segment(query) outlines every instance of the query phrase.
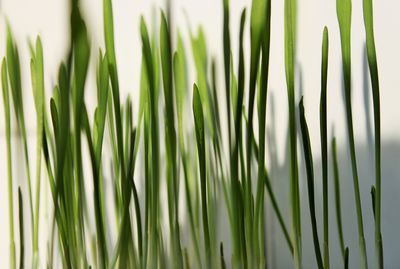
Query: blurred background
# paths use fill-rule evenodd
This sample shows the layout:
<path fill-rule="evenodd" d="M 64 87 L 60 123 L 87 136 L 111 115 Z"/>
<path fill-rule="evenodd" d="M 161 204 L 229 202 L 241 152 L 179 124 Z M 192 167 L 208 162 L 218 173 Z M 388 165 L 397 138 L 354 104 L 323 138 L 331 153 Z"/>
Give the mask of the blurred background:
<path fill-rule="evenodd" d="M 347 140 L 342 86 L 340 42 L 335 0 L 298 0 L 298 44 L 297 51 L 298 81 L 297 98 L 303 93 L 315 161 L 316 194 L 319 225 L 322 225 L 322 205 L 319 130 L 320 71 L 322 31 L 325 24 L 329 30 L 328 107 L 328 126 L 329 140 L 334 132 L 338 140 L 338 154 L 341 179 L 343 222 L 345 242 L 350 248 L 350 268 L 358 264 L 358 245 L 353 186 Z M 375 34 L 381 89 L 382 148 L 382 231 L 384 246 L 385 264 L 387 268 L 397 268 L 400 263 L 398 252 L 400 245 L 400 212 L 399 208 L 400 202 L 400 94 L 399 87 L 400 39 L 398 33 L 400 26 L 400 2 L 395 0 L 374 1 Z M 69 1 L 37 0 L 0 0 L 0 56 L 5 55 L 5 24 L 8 19 L 19 47 L 22 71 L 25 113 L 31 156 L 35 151 L 35 116 L 30 77 L 28 39 L 34 40 L 38 34 L 42 37 L 44 53 L 46 92 L 49 97 L 60 61 L 66 56 L 68 43 Z M 374 265 L 374 227 L 370 192 L 370 188 L 374 181 L 374 168 L 372 99 L 364 47 L 364 32 L 362 12 L 362 0 L 353 0 L 352 34 L 353 114 L 359 170 L 365 230 L 369 263 Z M 283 1 L 272 0 L 272 10 L 271 45 L 267 124 L 268 141 L 267 146 L 268 155 L 267 162 L 279 202 L 284 210 L 284 218 L 289 221 L 288 203 L 289 199 L 286 134 L 287 130 L 287 99 L 284 66 Z M 142 13 L 151 25 L 158 25 L 159 9 L 165 6 L 165 0 L 117 0 L 113 2 L 116 51 L 122 99 L 131 94 L 134 104 L 138 104 L 140 75 L 141 47 L 139 28 L 139 19 Z M 204 28 L 207 39 L 208 54 L 217 58 L 220 94 L 224 97 L 222 39 L 222 0 L 172 0 L 173 26 L 178 27 L 188 42 L 189 29 L 195 31 L 200 23 Z M 96 0 L 81 1 L 81 8 L 86 20 L 90 34 L 92 49 L 91 65 L 86 87 L 85 99 L 89 107 L 95 102 L 95 63 L 99 47 L 104 48 L 102 1 Z M 7 268 L 9 260 L 7 182 L 5 131 L 3 109 L 0 109 L 0 239 L 0 267 Z M 301 186 L 304 268 L 316 268 L 311 232 L 304 168 L 301 168 Z M 279 226 L 275 224 L 275 214 L 269 211 L 270 231 L 274 244 L 269 250 L 274 264 L 280 268 L 292 268 L 292 261 Z M 334 207 L 332 170 L 330 173 L 330 212 L 331 258 L 332 268 L 340 268 L 342 263 L 340 256 Z M 251 0 L 231 0 L 231 38 L 234 64 L 237 65 L 237 58 L 240 12 L 243 7 L 251 8 Z M 14 182 L 15 193 L 19 185 L 25 188 L 25 174 L 22 163 L 22 152 L 15 134 L 13 153 Z M 44 250 L 48 228 L 47 214 L 42 210 L 41 242 Z M 246 27 L 246 47 L 249 51 L 249 31 Z M 229 229 L 221 229 L 221 233 L 229 234 Z M 191 72 L 190 82 L 194 82 L 194 76 Z M 43 201 L 49 201 L 49 197 L 42 197 Z M 191 49 L 186 41 L 186 51 Z M 299 156 L 304 155 L 300 149 Z M 245 62 L 249 62 L 248 54 Z"/>

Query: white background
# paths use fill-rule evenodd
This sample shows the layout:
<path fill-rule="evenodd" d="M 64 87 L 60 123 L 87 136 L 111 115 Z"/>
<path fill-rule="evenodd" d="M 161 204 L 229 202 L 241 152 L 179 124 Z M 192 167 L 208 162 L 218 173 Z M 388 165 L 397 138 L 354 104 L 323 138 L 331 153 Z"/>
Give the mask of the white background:
<path fill-rule="evenodd" d="M 350 173 L 341 82 L 341 61 L 339 33 L 334 0 L 298 0 L 298 65 L 301 69 L 306 110 L 315 159 L 319 158 L 319 106 L 320 72 L 322 29 L 326 25 L 329 29 L 329 40 L 328 109 L 329 135 L 333 129 L 338 138 L 343 174 L 345 240 L 350 246 L 351 263 L 357 263 L 358 256 L 353 192 Z M 400 154 L 400 133 L 399 106 L 400 94 L 397 88 L 400 83 L 399 67 L 400 57 L 399 18 L 400 2 L 395 0 L 374 1 L 375 31 L 381 90 L 381 106 L 383 153 L 383 233 L 385 260 L 388 268 L 395 268 L 400 261 L 397 251 L 400 246 L 400 235 L 396 229 L 400 224 L 397 194 L 400 190 L 398 165 Z M 22 72 L 25 109 L 31 155 L 35 153 L 35 116 L 28 69 L 29 53 L 26 40 L 41 34 L 44 50 L 47 97 L 55 79 L 60 61 L 65 55 L 68 42 L 68 1 L 40 0 L 2 0 L 0 24 L 0 56 L 5 54 L 5 19 L 9 20 L 19 46 L 23 68 Z M 368 145 L 363 75 L 364 57 L 364 33 L 361 0 L 354 0 L 352 26 L 353 114 L 361 175 L 361 188 L 366 227 L 366 233 L 370 264 L 373 265 L 373 224 L 369 188 L 373 181 L 373 156 Z M 136 103 L 138 94 L 141 47 L 139 32 L 139 18 L 142 13 L 149 24 L 159 13 L 159 8 L 164 5 L 164 1 L 120 0 L 113 1 L 116 50 L 122 97 L 130 93 Z M 208 44 L 208 53 L 217 57 L 220 90 L 223 95 L 222 42 L 222 1 L 212 0 L 173 0 L 173 10 L 175 22 L 187 39 L 189 25 L 194 31 L 199 23 L 204 26 Z M 287 100 L 284 72 L 283 35 L 283 1 L 272 0 L 272 13 L 271 54 L 268 106 L 273 97 L 275 103 L 276 133 L 279 162 L 284 163 L 286 134 Z M 3 106 L 1 102 L 0 117 L 0 239 L 0 267 L 8 268 L 8 203 L 6 157 Z M 94 65 L 99 45 L 103 48 L 102 0 L 87 0 L 81 2 L 91 36 Z M 250 0 L 231 0 L 231 34 L 234 58 L 236 64 L 239 16 L 243 6 L 250 8 Z M 305 228 L 304 243 L 305 264 L 315 267 L 313 251 L 311 243 L 306 192 L 303 192 L 304 216 L 302 220 Z M 14 188 L 21 184 L 25 190 L 22 150 L 14 147 Z M 331 194 L 331 240 L 333 265 L 342 266 L 338 254 L 333 202 Z M 290 263 L 284 246 L 277 246 L 278 264 L 290 268 Z M 95 94 L 93 67 L 86 91 L 87 103 L 92 104 Z M 46 242 L 48 227 L 44 224 L 41 228 L 41 240 Z M 283 194 L 283 200 L 288 199 L 285 182 L 282 187 L 275 187 Z M 316 179 L 320 181 L 319 165 L 317 164 Z M 31 172 L 34 176 L 34 161 L 31 157 Z M 190 56 L 190 48 L 187 42 L 186 49 Z M 16 196 L 13 210 L 17 210 Z M 286 176 L 276 181 L 287 181 Z M 246 36 L 248 40 L 249 32 L 246 28 Z M 267 126 L 270 118 L 270 113 L 267 118 Z M 250 50 L 247 40 L 246 49 Z M 190 22 L 186 20 L 185 11 Z M 372 95 L 367 91 L 370 100 Z M 288 221 L 289 214 L 285 212 Z M 276 231 L 280 233 L 278 225 Z"/>

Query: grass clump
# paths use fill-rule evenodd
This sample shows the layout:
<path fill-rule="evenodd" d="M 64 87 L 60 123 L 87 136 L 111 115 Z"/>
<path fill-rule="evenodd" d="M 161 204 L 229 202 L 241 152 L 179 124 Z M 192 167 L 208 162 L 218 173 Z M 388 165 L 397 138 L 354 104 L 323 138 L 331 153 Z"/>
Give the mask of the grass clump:
<path fill-rule="evenodd" d="M 311 224 L 316 267 L 328 269 L 332 263 L 329 217 L 329 168 L 333 171 L 335 206 L 339 245 L 345 269 L 349 267 L 349 248 L 345 245 L 336 139 L 329 137 L 327 132 L 329 31 L 324 27 L 322 42 L 319 130 L 308 129 L 303 99 L 296 107 L 296 54 L 297 0 L 284 0 L 284 52 L 288 110 L 289 177 L 280 179 L 289 181 L 289 212 L 285 212 L 272 183 L 274 174 L 269 170 L 268 139 L 268 95 L 270 75 L 271 19 L 273 8 L 271 0 L 253 0 L 249 13 L 245 8 L 241 11 L 239 32 L 237 36 L 231 30 L 230 0 L 222 0 L 223 88 L 225 96 L 221 98 L 218 71 L 218 59 L 210 57 L 204 31 L 200 26 L 195 32 L 189 29 L 190 44 L 185 44 L 184 31 L 173 24 L 169 1 L 165 12 L 161 9 L 153 28 L 148 28 L 145 18 L 140 17 L 141 59 L 135 59 L 141 66 L 138 101 L 135 93 L 122 100 L 115 45 L 112 0 L 103 0 L 104 49 L 99 49 L 96 65 L 96 102 L 93 110 L 85 103 L 91 52 L 90 34 L 76 0 L 71 2 L 70 25 L 70 45 L 65 59 L 60 62 L 56 82 L 52 85 L 51 98 L 45 98 L 47 73 L 44 67 L 46 56 L 40 37 L 31 45 L 30 78 L 36 114 L 36 133 L 35 176 L 31 182 L 27 134 L 25 123 L 21 70 L 17 45 L 8 25 L 7 29 L 6 54 L 1 67 L 2 93 L 5 121 L 8 188 L 10 267 L 16 269 L 19 258 L 19 267 L 114 268 L 257 268 L 272 267 L 268 241 L 270 220 L 266 219 L 269 201 L 296 269 L 304 267 L 302 223 Z M 361 267 L 368 268 L 364 236 L 351 103 L 351 0 L 337 0 L 337 13 L 341 37 L 346 114 L 358 225 Z M 371 0 L 365 0 L 363 4 L 368 56 L 374 102 L 376 183 L 371 189 L 375 221 L 375 244 L 379 268 L 383 268 L 383 247 L 381 231 L 381 166 L 379 82 L 374 38 Z M 15 123 L 22 138 L 27 190 L 18 188 L 18 215 L 14 209 L 14 182 L 12 160 L 12 127 Z M 42 261 L 41 226 L 46 222 L 39 219 L 41 204 L 43 185 L 50 188 L 52 210 L 50 218 L 46 260 Z M 301 211 L 301 185 L 297 147 L 297 131 L 301 132 L 306 172 L 310 219 L 305 219 Z M 318 200 L 312 146 L 319 142 L 321 148 L 322 174 L 322 220 L 318 220 Z M 312 141 L 309 133 L 320 131 L 320 141 Z M 248 66 L 245 59 L 247 38 L 250 42 Z M 19 242 L 15 242 L 15 223 L 18 217 Z M 221 228 L 229 232 L 229 241 L 220 236 Z M 190 81 L 191 59 L 194 65 L 195 79 Z M 318 230 L 319 221 L 323 228 L 321 244 Z M 23 199 L 29 203 L 29 211 L 23 208 Z M 29 232 L 32 238 L 31 245 L 25 242 Z M 28 221 L 30 230 L 24 231 L 24 222 Z M 134 116 L 134 104 L 138 104 L 138 113 Z M 238 51 L 233 52 L 234 42 L 238 43 Z M 32 260 L 25 260 L 26 253 L 31 254 Z M 250 31 L 249 37 L 244 36 L 248 27 Z M 10 115 L 13 107 L 15 116 Z"/>

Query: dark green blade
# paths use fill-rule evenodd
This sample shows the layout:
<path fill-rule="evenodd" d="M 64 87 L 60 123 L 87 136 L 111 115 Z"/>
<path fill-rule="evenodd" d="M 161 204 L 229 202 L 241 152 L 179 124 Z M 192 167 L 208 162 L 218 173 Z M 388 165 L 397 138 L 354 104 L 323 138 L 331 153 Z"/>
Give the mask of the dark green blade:
<path fill-rule="evenodd" d="M 318 268 L 324 268 L 323 264 L 318 235 L 315 208 L 314 185 L 314 173 L 312 153 L 311 145 L 307 123 L 305 116 L 303 101 L 303 96 L 299 104 L 300 122 L 302 136 L 304 156 L 307 175 L 307 179 L 308 193 L 310 213 L 313 236 L 314 247 Z"/>
<path fill-rule="evenodd" d="M 379 77 L 375 44 L 374 30 L 373 25 L 373 7 L 372 0 L 363 0 L 363 8 L 364 22 L 366 37 L 366 43 L 370 75 L 372 87 L 374 118 L 375 146 L 375 185 L 376 191 L 374 207 L 375 217 L 375 248 L 377 259 L 377 264 L 378 268 L 384 268 L 383 245 L 381 231 L 381 132 L 380 99 Z"/>

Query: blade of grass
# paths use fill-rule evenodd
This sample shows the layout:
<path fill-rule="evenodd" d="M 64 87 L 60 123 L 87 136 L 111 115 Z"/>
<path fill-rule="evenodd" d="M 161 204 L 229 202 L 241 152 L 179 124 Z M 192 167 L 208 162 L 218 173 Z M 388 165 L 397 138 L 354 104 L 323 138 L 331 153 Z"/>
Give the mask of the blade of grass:
<path fill-rule="evenodd" d="M 15 269 L 16 267 L 15 240 L 14 242 L 14 218 L 13 195 L 13 188 L 12 165 L 12 159 L 11 136 L 10 109 L 9 94 L 7 72 L 7 63 L 4 57 L 2 63 L 1 71 L 2 83 L 2 90 L 4 113 L 5 119 L 6 133 L 7 155 L 7 166 L 8 188 L 8 194 L 9 228 L 9 232 L 10 262 L 10 268 Z"/>
<path fill-rule="evenodd" d="M 179 145 L 183 167 L 184 177 L 185 183 L 185 190 L 191 233 L 192 238 L 195 250 L 197 261 L 200 268 L 201 266 L 201 261 L 199 245 L 199 241 L 197 236 L 197 232 L 195 226 L 195 222 L 193 209 L 193 205 L 190 188 L 190 182 L 188 153 L 185 145 L 184 126 L 183 117 L 185 112 L 184 108 L 187 88 L 187 68 L 185 60 L 185 53 L 183 45 L 183 41 L 181 36 L 179 32 L 178 33 L 177 51 L 175 52 L 173 60 L 175 89 L 176 107 L 178 123 L 178 133 Z"/>
<path fill-rule="evenodd" d="M 23 214 L 24 216 L 23 209 L 23 201 L 21 189 L 19 186 L 18 191 L 18 207 L 19 223 L 20 243 L 20 259 L 19 268 L 22 269 L 24 268 L 24 253 L 25 255 L 24 247 L 25 243 L 24 245 L 24 221 Z"/>
<path fill-rule="evenodd" d="M 306 166 L 307 178 L 308 192 L 310 213 L 311 221 L 313 236 L 314 249 L 318 267 L 320 269 L 324 268 L 320 247 L 318 235 L 317 224 L 315 210 L 314 184 L 314 174 L 312 154 L 311 144 L 309 134 L 307 123 L 305 116 L 303 101 L 303 96 L 299 104 L 300 122 L 303 144 L 304 157 Z"/>
<path fill-rule="evenodd" d="M 373 23 L 373 5 L 371 0 L 363 0 L 363 12 L 366 37 L 366 43 L 368 60 L 372 89 L 373 100 L 374 118 L 375 146 L 375 186 L 376 190 L 375 201 L 375 247 L 377 259 L 377 264 L 378 268 L 384 268 L 383 245 L 381 231 L 381 135 L 380 102 L 379 78 L 375 42 Z"/>
<path fill-rule="evenodd" d="M 43 51 L 41 41 L 39 37 L 36 40 L 36 48 L 32 56 L 31 63 L 31 74 L 33 94 L 35 103 L 36 114 L 37 118 L 37 130 L 36 137 L 37 141 L 36 150 L 36 197 L 34 219 L 33 249 L 33 268 L 37 268 L 38 264 L 39 254 L 39 247 L 38 243 L 39 235 L 39 217 L 40 199 L 41 177 L 41 158 L 43 138 L 44 126 L 44 82 L 43 59 Z"/>
<path fill-rule="evenodd" d="M 231 65 L 231 50 L 230 29 L 230 25 L 229 27 L 230 21 L 230 0 L 223 0 L 223 46 L 224 66 L 225 84 L 227 111 L 228 135 L 228 141 L 229 151 L 231 151 L 231 92 L 230 94 L 231 88 L 231 79 L 230 75 Z"/>
<path fill-rule="evenodd" d="M 332 153 L 333 167 L 334 183 L 335 197 L 336 217 L 338 229 L 338 232 L 340 247 L 344 263 L 345 263 L 346 257 L 346 252 L 343 235 L 342 221 L 341 206 L 341 197 L 340 193 L 341 193 L 340 187 L 339 172 L 337 158 L 336 139 L 337 138 L 333 137 L 332 142 Z"/>
<path fill-rule="evenodd" d="M 76 38 L 74 41 L 74 78 L 75 78 L 73 90 L 75 90 L 73 97 L 73 105 L 74 123 L 75 139 L 74 144 L 76 168 L 77 175 L 78 197 L 77 201 L 78 207 L 78 221 L 80 229 L 79 242 L 82 253 L 81 253 L 80 258 L 84 265 L 87 263 L 86 257 L 85 236 L 85 229 L 83 212 L 86 204 L 82 162 L 81 140 L 82 120 L 82 115 L 84 108 L 84 93 L 90 55 L 90 46 L 86 26 L 82 18 L 79 16 L 76 21 L 77 27 Z"/>
<path fill-rule="evenodd" d="M 290 163 L 290 189 L 292 217 L 292 224 L 294 259 L 294 264 L 296 268 L 302 268 L 301 255 L 301 228 L 299 187 L 298 176 L 297 151 L 296 122 L 295 99 L 295 83 L 294 78 L 295 50 L 296 46 L 295 33 L 296 21 L 295 4 L 295 0 L 285 0 L 285 34 L 284 32 L 285 40 L 285 70 L 288 96 L 289 118 Z"/>
<path fill-rule="evenodd" d="M 167 168 L 168 191 L 169 195 L 168 199 L 170 206 L 170 212 L 169 210 L 172 241 L 174 266 L 176 268 L 183 268 L 183 259 L 180 238 L 180 231 L 178 219 L 179 206 L 178 195 L 179 190 L 178 185 L 177 155 L 175 123 L 174 106 L 173 70 L 171 40 L 169 28 L 165 14 L 161 11 L 160 42 L 160 46 L 162 69 L 163 85 L 165 101 L 166 119 L 166 126 L 165 130 L 166 136 Z"/>
<path fill-rule="evenodd" d="M 263 224 L 264 218 L 264 174 L 265 152 L 265 139 L 266 119 L 267 99 L 269 68 L 270 39 L 271 17 L 271 1 L 267 0 L 265 7 L 265 28 L 263 29 L 262 44 L 261 74 L 260 72 L 261 82 L 259 90 L 259 140 L 258 163 L 258 174 L 257 189 L 255 211 L 255 219 L 253 228 L 255 232 L 253 239 L 260 252 L 257 258 L 259 266 L 264 267 L 265 265 L 265 260 L 264 243 L 265 233 Z"/>
<path fill-rule="evenodd" d="M 232 162 L 230 166 L 231 168 L 231 178 L 232 180 L 231 185 L 232 189 L 231 194 L 231 204 L 233 220 L 232 226 L 233 248 L 233 266 L 237 266 L 239 267 L 244 266 L 242 256 L 242 246 L 244 238 L 244 232 L 243 228 L 244 224 L 244 211 L 242 187 L 239 180 L 239 154 L 240 144 L 242 140 L 241 136 L 242 130 L 242 123 L 241 121 L 242 117 L 244 93 L 245 75 L 244 49 L 243 46 L 244 30 L 246 18 L 246 8 L 241 11 L 239 38 L 239 50 L 238 73 L 238 82 L 235 119 L 235 138 Z M 236 208 L 238 209 L 234 209 L 235 202 L 237 203 Z"/>
<path fill-rule="evenodd" d="M 341 41 L 342 59 L 345 93 L 345 103 L 346 109 L 347 127 L 349 143 L 351 162 L 352 167 L 355 201 L 357 214 L 358 232 L 359 241 L 360 261 L 362 268 L 368 268 L 365 243 L 362 210 L 360 193 L 359 188 L 359 182 L 357 166 L 356 153 L 354 138 L 352 113 L 351 98 L 351 26 L 352 4 L 351 0 L 337 0 L 336 2 L 337 16 L 339 24 Z"/>
<path fill-rule="evenodd" d="M 207 188 L 206 165 L 206 153 L 204 131 L 204 122 L 203 109 L 200 97 L 199 91 L 196 84 L 194 84 L 193 89 L 193 110 L 195 125 L 198 155 L 200 175 L 201 191 L 202 210 L 203 226 L 205 245 L 205 251 L 206 255 L 207 267 L 210 268 L 212 259 L 211 256 L 210 239 L 208 218 L 207 201 Z"/>
<path fill-rule="evenodd" d="M 7 67 L 11 94 L 13 101 L 14 110 L 17 121 L 18 126 L 21 132 L 23 142 L 25 162 L 25 168 L 26 172 L 29 197 L 30 212 L 31 220 L 31 228 L 33 233 L 34 218 L 34 214 L 32 194 L 30 171 L 29 160 L 25 122 L 23 105 L 21 79 L 20 65 L 18 48 L 14 40 L 10 27 L 7 23 L 6 51 Z"/>
<path fill-rule="evenodd" d="M 159 167 L 159 136 L 157 116 L 156 90 L 154 82 L 154 71 L 152 51 L 150 44 L 147 28 L 143 16 L 140 23 L 141 38 L 142 36 L 143 54 L 145 60 L 149 89 L 148 95 L 149 95 L 149 118 L 151 133 L 150 132 L 151 140 L 151 158 L 152 166 Z M 152 230 L 150 234 L 151 237 L 149 243 L 149 252 L 154 257 L 158 257 L 158 243 L 159 223 L 158 219 L 159 215 L 159 169 L 154 169 L 151 174 L 152 182 L 152 195 L 151 222 L 150 226 Z M 151 263 L 147 265 L 151 267 L 157 265 L 152 264 L 157 261 L 151 258 Z"/>
<path fill-rule="evenodd" d="M 321 145 L 322 167 L 323 200 L 323 225 L 324 229 L 323 242 L 323 264 L 324 269 L 329 269 L 330 265 L 329 258 L 329 223 L 328 200 L 328 165 L 327 132 L 327 88 L 328 57 L 329 44 L 328 29 L 326 26 L 323 31 L 322 51 L 321 74 L 321 84 L 320 107 L 320 127 Z"/>

